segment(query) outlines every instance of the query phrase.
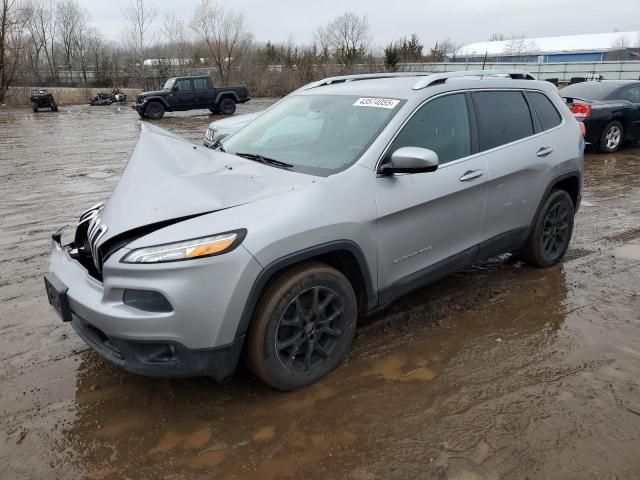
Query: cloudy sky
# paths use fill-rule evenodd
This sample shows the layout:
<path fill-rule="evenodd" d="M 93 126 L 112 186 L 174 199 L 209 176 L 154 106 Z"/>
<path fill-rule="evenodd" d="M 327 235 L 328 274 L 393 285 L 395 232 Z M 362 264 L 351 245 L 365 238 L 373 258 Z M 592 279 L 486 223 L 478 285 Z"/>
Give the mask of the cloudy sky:
<path fill-rule="evenodd" d="M 502 33 L 509 38 L 513 33 L 530 37 L 602 32 L 640 30 L 640 0 L 380 0 L 328 0 L 316 1 L 294 0 L 226 0 L 224 4 L 244 13 L 249 27 L 257 41 L 285 42 L 290 36 L 297 42 L 311 42 L 315 29 L 346 10 L 366 15 L 371 26 L 372 43 L 379 46 L 399 37 L 415 32 L 427 46 L 448 37 L 462 43 L 486 41 L 492 32 Z M 93 22 L 111 39 L 118 40 L 122 26 L 122 11 L 130 0 L 113 0 L 107 1 L 79 0 L 91 13 Z M 174 10 L 176 14 L 189 19 L 198 0 L 147 0 L 149 4 L 153 3 L 160 14 Z"/>

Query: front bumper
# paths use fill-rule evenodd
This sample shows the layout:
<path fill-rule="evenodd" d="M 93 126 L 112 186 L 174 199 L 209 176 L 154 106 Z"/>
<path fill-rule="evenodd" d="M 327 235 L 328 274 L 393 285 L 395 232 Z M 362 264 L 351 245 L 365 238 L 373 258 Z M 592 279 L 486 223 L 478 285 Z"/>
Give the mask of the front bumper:
<path fill-rule="evenodd" d="M 133 109 L 136 110 L 139 114 L 143 114 L 146 106 L 146 102 L 144 102 L 140 103 L 136 102 L 131 105 L 132 110 Z"/>
<path fill-rule="evenodd" d="M 97 280 L 77 261 L 70 257 L 67 249 L 54 240 L 48 268 L 68 289 L 66 294 L 74 328 L 89 345 L 108 360 L 132 372 L 157 376 L 182 376 L 209 375 L 215 378 L 224 378 L 235 368 L 242 345 L 242 337 L 236 338 L 238 324 L 251 287 L 261 268 L 255 259 L 241 246 L 224 255 L 194 260 L 152 265 L 137 265 L 120 263 L 120 259 L 129 251 L 125 247 L 108 259 L 103 266 L 103 282 Z M 173 307 L 170 312 L 153 312 L 141 310 L 124 303 L 124 292 L 128 289 L 140 289 L 161 293 Z"/>
<path fill-rule="evenodd" d="M 232 344 L 218 348 L 191 350 L 176 342 L 157 342 L 141 343 L 109 336 L 76 315 L 72 314 L 71 325 L 79 336 L 95 351 L 108 361 L 129 372 L 147 376 L 168 378 L 173 377 L 183 377 L 208 376 L 221 381 L 231 376 L 235 370 L 241 354 L 244 336 L 236 338 Z"/>

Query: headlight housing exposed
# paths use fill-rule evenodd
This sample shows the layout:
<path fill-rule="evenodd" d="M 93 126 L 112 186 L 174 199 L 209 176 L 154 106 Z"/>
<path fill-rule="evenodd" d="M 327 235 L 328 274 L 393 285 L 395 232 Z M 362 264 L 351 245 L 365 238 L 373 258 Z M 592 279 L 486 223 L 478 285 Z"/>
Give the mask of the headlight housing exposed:
<path fill-rule="evenodd" d="M 124 263 L 145 264 L 162 263 L 194 259 L 208 257 L 226 253 L 236 248 L 242 241 L 246 235 L 246 230 L 242 229 L 234 231 L 177 242 L 135 249 L 128 253 L 121 261 Z"/>
<path fill-rule="evenodd" d="M 205 139 L 208 141 L 213 142 L 215 137 L 216 131 L 216 130 L 217 129 L 209 127 L 211 128 L 208 128 L 205 134 Z"/>

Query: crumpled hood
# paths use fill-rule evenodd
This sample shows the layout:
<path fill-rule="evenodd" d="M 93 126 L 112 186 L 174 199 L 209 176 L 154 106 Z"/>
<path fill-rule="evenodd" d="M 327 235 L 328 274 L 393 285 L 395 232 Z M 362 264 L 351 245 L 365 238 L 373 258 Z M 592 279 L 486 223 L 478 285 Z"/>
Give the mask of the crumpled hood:
<path fill-rule="evenodd" d="M 207 213 L 252 202 L 309 185 L 319 179 L 312 176 L 293 172 L 265 165 L 228 154 L 197 146 L 160 128 L 141 122 L 141 131 L 139 139 L 116 187 L 101 214 L 101 221 L 108 229 L 100 243 L 129 230 L 178 218 Z"/>

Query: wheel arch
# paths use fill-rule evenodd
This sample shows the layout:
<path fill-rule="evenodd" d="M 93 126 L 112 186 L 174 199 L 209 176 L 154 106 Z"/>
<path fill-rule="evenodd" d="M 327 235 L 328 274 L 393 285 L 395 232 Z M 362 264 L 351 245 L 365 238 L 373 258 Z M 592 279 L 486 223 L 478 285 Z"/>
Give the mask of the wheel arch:
<path fill-rule="evenodd" d="M 313 261 L 321 262 L 330 265 L 345 275 L 352 285 L 357 297 L 359 309 L 366 312 L 373 310 L 377 305 L 377 294 L 374 289 L 372 279 L 363 252 L 355 242 L 348 240 L 339 240 L 307 248 L 280 258 L 272 262 L 263 269 L 254 282 L 252 286 L 241 316 L 236 333 L 236 338 L 245 335 L 248 330 L 254 315 L 257 304 L 262 292 L 285 272 L 296 266 Z"/>
<path fill-rule="evenodd" d="M 533 218 L 525 236 L 526 239 L 534 227 L 536 220 L 540 214 L 546 200 L 554 189 L 560 189 L 568 192 L 573 202 L 575 211 L 576 213 L 580 207 L 582 184 L 582 176 L 580 172 L 578 170 L 567 172 L 553 178 L 547 186 L 540 200 Z"/>
<path fill-rule="evenodd" d="M 223 99 L 228 98 L 229 98 L 235 101 L 234 102 L 238 103 L 239 99 L 238 95 L 234 92 L 221 92 L 216 96 L 215 100 L 215 104 L 218 105 Z"/>
<path fill-rule="evenodd" d="M 170 108 L 166 100 L 162 97 L 158 96 L 154 96 L 154 97 L 145 98 L 147 106 L 151 101 L 157 101 L 161 103 L 165 109 L 165 111 L 169 111 L 171 109 Z M 146 105 L 145 108 L 146 110 Z"/>

